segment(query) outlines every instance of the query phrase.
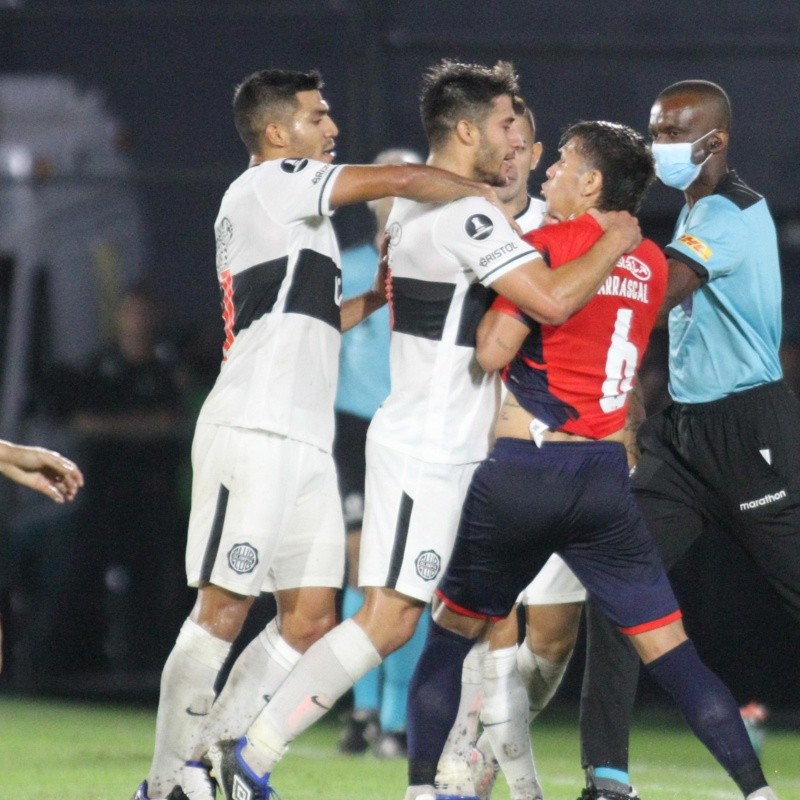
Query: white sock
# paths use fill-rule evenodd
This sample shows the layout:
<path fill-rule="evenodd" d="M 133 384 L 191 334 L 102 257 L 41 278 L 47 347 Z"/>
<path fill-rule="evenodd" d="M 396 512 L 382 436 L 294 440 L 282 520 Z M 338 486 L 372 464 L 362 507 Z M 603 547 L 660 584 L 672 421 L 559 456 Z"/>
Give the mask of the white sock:
<path fill-rule="evenodd" d="M 460 701 L 456 719 L 445 744 L 439 761 L 436 779 L 436 785 L 441 794 L 455 795 L 467 797 L 475 795 L 469 763 L 472 748 L 477 738 L 478 720 L 482 699 L 482 677 L 483 661 L 488 649 L 488 640 L 476 642 L 467 656 L 462 667 L 462 679 Z"/>
<path fill-rule="evenodd" d="M 380 664 L 382 659 L 367 635 L 353 619 L 347 619 L 319 640 L 306 651 L 290 674 L 247 731 L 248 743 L 243 751 L 244 759 L 258 775 L 270 772 L 295 737 L 316 721 L 367 672 Z"/>
<path fill-rule="evenodd" d="M 483 676 L 483 703 L 481 714 L 485 734 L 490 742 L 510 789 L 512 800 L 519 798 L 539 798 L 543 795 L 536 774 L 530 737 L 526 690 L 517 668 L 516 646 L 488 652 L 484 661 Z"/>
<path fill-rule="evenodd" d="M 555 662 L 534 654 L 525 641 L 517 650 L 517 667 L 527 690 L 530 713 L 529 721 L 533 721 L 553 697 L 566 671 L 571 654 L 561 662 Z"/>
<path fill-rule="evenodd" d="M 193 621 L 186 619 L 162 671 L 156 726 L 154 754 L 148 778 L 148 786 L 151 799 L 165 797 L 175 785 L 181 783 L 181 771 L 197 732 L 214 699 L 214 684 L 230 650 L 231 644 L 215 637 Z"/>
<path fill-rule="evenodd" d="M 289 645 L 280 635 L 277 619 L 273 619 L 259 635 L 253 639 L 237 659 L 222 690 L 214 703 L 208 716 L 204 718 L 190 756 L 190 760 L 199 761 L 205 754 L 211 745 L 220 740 L 235 738 L 242 736 L 300 659 L 301 654 Z"/>
<path fill-rule="evenodd" d="M 778 800 L 777 795 L 771 787 L 767 786 L 748 795 L 744 800 Z"/>

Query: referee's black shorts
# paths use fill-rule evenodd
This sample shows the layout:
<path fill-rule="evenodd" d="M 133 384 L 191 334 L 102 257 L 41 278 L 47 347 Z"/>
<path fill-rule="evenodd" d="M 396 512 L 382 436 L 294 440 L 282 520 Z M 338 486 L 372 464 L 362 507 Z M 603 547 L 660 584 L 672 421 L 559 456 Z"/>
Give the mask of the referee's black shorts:
<path fill-rule="evenodd" d="M 712 521 L 741 544 L 773 586 L 792 615 L 800 621 L 800 402 L 782 380 L 729 396 L 716 402 L 697 404 L 675 403 L 645 421 L 638 434 L 642 455 L 633 479 L 636 497 L 667 569 L 672 567 L 702 532 L 704 521 Z"/>

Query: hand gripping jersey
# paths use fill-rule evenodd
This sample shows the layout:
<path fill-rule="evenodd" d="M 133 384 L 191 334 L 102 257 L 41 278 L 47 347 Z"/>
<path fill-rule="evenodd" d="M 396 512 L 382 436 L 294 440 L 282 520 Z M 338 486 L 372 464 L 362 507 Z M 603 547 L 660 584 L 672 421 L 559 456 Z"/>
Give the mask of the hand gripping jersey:
<path fill-rule="evenodd" d="M 645 239 L 634 252 L 621 258 L 594 298 L 561 326 L 541 325 L 520 312 L 515 306 L 502 298 L 497 298 L 493 308 L 516 316 L 531 327 L 531 331 L 516 356 L 503 372 L 503 380 L 522 406 L 550 428 L 599 440 L 622 428 L 626 417 L 627 393 L 631 389 L 666 290 L 667 270 L 665 257 L 653 242 Z M 594 218 L 586 214 L 574 220 L 541 228 L 526 236 L 553 269 L 580 256 L 593 246 L 604 232 Z"/>
<path fill-rule="evenodd" d="M 391 392 L 375 416 L 369 430 L 370 439 L 431 463 L 463 464 L 482 460 L 486 454 L 499 399 L 499 385 L 494 376 L 486 374 L 474 358 L 475 331 L 493 296 L 486 287 L 499 277 L 537 256 L 532 246 L 517 236 L 499 210 L 481 198 L 467 198 L 445 205 L 419 204 L 400 199 L 395 201 L 387 226 L 390 240 L 392 334 L 390 348 Z"/>
<path fill-rule="evenodd" d="M 232 183 L 223 198 L 215 226 L 218 276 L 221 289 L 225 328 L 224 357 L 219 376 L 200 413 L 200 422 L 268 431 L 308 443 L 330 452 L 334 427 L 333 407 L 338 371 L 341 283 L 338 246 L 330 218 L 329 197 L 340 167 L 304 158 L 267 161 L 246 171 Z"/>

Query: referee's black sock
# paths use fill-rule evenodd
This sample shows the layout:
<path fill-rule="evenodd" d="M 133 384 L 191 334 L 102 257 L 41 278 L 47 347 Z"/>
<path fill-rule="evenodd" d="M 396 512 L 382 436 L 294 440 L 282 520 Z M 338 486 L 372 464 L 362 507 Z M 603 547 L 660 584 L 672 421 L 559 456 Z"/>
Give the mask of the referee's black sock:
<path fill-rule="evenodd" d="M 746 731 L 737 705 L 731 693 L 718 677 L 702 662 L 692 642 L 687 640 L 646 666 L 655 679 L 672 695 L 692 730 L 730 775 L 745 796 L 767 785 L 761 766 Z"/>

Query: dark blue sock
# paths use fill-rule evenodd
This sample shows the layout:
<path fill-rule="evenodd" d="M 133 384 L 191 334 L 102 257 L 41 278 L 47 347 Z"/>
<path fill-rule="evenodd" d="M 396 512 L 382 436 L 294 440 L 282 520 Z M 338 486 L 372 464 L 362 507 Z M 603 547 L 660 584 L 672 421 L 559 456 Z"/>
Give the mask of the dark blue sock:
<path fill-rule="evenodd" d="M 702 662 L 693 644 L 687 640 L 646 666 L 655 679 L 672 695 L 692 730 L 733 779 L 745 796 L 767 785 L 764 775 L 741 718 L 738 707 L 731 693 L 718 677 Z"/>
<path fill-rule="evenodd" d="M 453 633 L 431 621 L 427 639 L 410 682 L 407 720 L 409 785 L 434 785 L 438 761 L 457 714 L 461 690 L 461 677 L 463 662 L 475 642 Z"/>

